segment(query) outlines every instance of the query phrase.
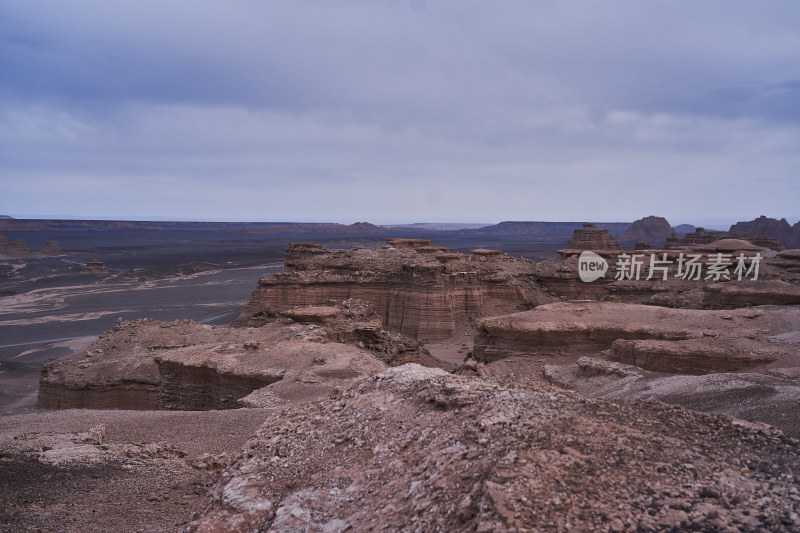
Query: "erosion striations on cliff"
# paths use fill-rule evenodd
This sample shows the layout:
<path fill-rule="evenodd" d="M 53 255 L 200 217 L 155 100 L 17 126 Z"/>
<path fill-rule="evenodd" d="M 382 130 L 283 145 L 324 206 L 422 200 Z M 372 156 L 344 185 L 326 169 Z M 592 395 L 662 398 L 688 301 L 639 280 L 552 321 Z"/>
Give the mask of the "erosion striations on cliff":
<path fill-rule="evenodd" d="M 202 325 L 189 321 L 164 322 L 146 319 L 119 323 L 84 351 L 46 362 L 41 368 L 38 407 L 48 409 L 83 408 L 93 409 L 190 410 L 225 409 L 243 407 L 279 407 L 314 399 L 351 382 L 356 377 L 372 374 L 390 365 L 414 362 L 435 366 L 448 366 L 432 358 L 417 341 L 385 331 L 371 305 L 357 300 L 346 300 L 335 306 L 297 308 L 259 328 L 234 328 Z"/>
<path fill-rule="evenodd" d="M 330 250 L 313 243 L 292 244 L 286 251 L 284 272 L 261 280 L 234 326 L 259 326 L 272 316 L 297 306 L 322 305 L 327 302 L 355 298 L 371 302 L 387 329 L 424 341 L 449 338 L 458 333 L 471 330 L 475 318 L 524 310 L 553 299 L 546 295 L 533 276 L 534 263 L 487 250 L 477 250 L 471 254 L 453 253 L 426 240 L 416 239 L 388 239 L 386 245 L 373 249 Z"/>

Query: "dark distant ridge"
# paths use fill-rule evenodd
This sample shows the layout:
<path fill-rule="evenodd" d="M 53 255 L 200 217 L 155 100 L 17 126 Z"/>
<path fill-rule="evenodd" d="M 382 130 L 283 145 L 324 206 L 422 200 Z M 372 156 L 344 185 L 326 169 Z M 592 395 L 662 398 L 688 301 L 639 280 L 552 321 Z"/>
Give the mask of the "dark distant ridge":
<path fill-rule="evenodd" d="M 135 221 L 99 220 L 12 219 L 0 219 L 0 230 L 12 231 L 75 230 L 193 230 L 265 233 L 315 233 L 385 233 L 387 229 L 365 222 L 359 222 L 348 225 L 333 223 L 258 222 L 205 222 L 183 221 Z"/>
<path fill-rule="evenodd" d="M 392 232 L 394 228 L 378 226 L 367 222 L 359 222 L 349 225 L 334 223 L 258 222 L 143 221 L 48 219 L 0 219 L 0 230 L 12 231 L 73 230 L 116 230 L 120 229 L 141 230 L 185 230 L 226 231 L 248 233 L 368 233 L 382 234 Z M 571 236 L 574 230 L 581 227 L 584 222 L 507 221 L 498 224 L 475 228 L 452 230 L 467 234 L 483 235 Z M 624 232 L 631 223 L 625 222 L 594 222 L 595 226 L 607 229 L 612 233 Z M 416 227 L 413 231 L 447 231 L 440 227 Z M 402 229 L 413 229 L 407 226 Z"/>
<path fill-rule="evenodd" d="M 769 218 L 763 215 L 751 221 L 738 222 L 730 227 L 730 232 L 735 233 L 752 233 L 761 235 L 775 239 L 779 241 L 787 248 L 791 249 L 800 248 L 800 222 L 795 223 L 792 227 L 785 218 L 779 219 Z"/>
<path fill-rule="evenodd" d="M 505 221 L 498 224 L 475 229 L 462 229 L 459 233 L 471 235 L 519 235 L 542 236 L 560 236 L 571 237 L 575 230 L 583 227 L 584 221 L 576 222 L 519 221 Z M 609 230 L 611 234 L 624 232 L 630 226 L 631 222 L 593 222 L 594 226 Z"/>

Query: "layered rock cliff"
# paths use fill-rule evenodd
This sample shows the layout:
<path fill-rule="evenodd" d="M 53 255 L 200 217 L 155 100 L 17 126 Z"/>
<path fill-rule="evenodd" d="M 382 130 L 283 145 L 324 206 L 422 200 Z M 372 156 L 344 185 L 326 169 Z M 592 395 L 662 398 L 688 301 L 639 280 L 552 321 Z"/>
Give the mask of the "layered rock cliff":
<path fill-rule="evenodd" d="M 610 234 L 608 229 L 596 227 L 593 223 L 584 223 L 582 227 L 574 230 L 573 235 L 569 240 L 567 244 L 567 249 L 586 250 L 616 250 L 621 249 L 619 245 Z"/>
<path fill-rule="evenodd" d="M 745 240 L 756 246 L 773 250 L 780 251 L 786 248 L 780 241 L 760 234 L 752 233 L 738 233 L 708 230 L 699 226 L 693 233 L 688 233 L 682 237 L 676 234 L 667 238 L 664 245 L 666 249 L 675 249 L 695 246 L 709 244 L 713 242 L 725 239 Z"/>
<path fill-rule="evenodd" d="M 787 248 L 800 248 L 800 222 L 795 223 L 794 226 L 790 226 L 787 220 L 783 218 L 779 220 L 767 217 L 762 215 L 755 220 L 738 222 L 730 227 L 730 233 L 745 233 L 762 235 L 779 241 Z"/>
<path fill-rule="evenodd" d="M 474 318 L 523 310 L 553 299 L 545 294 L 532 275 L 534 263 L 485 250 L 477 250 L 472 254 L 453 253 L 426 240 L 416 239 L 387 239 L 387 245 L 374 249 L 328 250 L 320 245 L 311 243 L 292 244 L 286 251 L 284 272 L 261 279 L 239 318 L 231 324 L 238 327 L 262 325 L 271 317 L 297 306 L 322 305 L 328 302 L 356 298 L 368 302 L 373 306 L 387 329 L 424 341 L 448 338 L 459 332 L 471 330 Z"/>
<path fill-rule="evenodd" d="M 556 358 L 576 359 L 581 356 L 596 355 L 604 351 L 615 360 L 662 372 L 689 373 L 723 372 L 755 367 L 783 359 L 791 359 L 796 366 L 798 357 L 791 344 L 771 341 L 772 337 L 783 334 L 795 335 L 800 321 L 800 307 L 771 307 L 757 310 L 743 309 L 728 311 L 671 309 L 639 305 L 584 302 L 547 304 L 530 311 L 480 320 L 476 332 L 473 357 L 480 362 L 488 363 L 510 357 L 520 357 L 545 360 Z"/>
<path fill-rule="evenodd" d="M 434 366 L 449 366 L 432 357 L 417 341 L 386 332 L 372 308 L 364 302 L 349 300 L 334 306 L 315 308 L 297 308 L 280 317 L 259 328 L 235 328 L 200 325 L 190 321 L 163 322 L 146 319 L 119 323 L 84 351 L 46 362 L 41 369 L 38 407 L 45 409 L 83 408 L 87 409 L 190 410 L 228 409 L 242 407 L 280 407 L 321 397 L 338 387 L 347 386 L 353 379 L 380 371 L 388 365 L 416 362 Z"/>

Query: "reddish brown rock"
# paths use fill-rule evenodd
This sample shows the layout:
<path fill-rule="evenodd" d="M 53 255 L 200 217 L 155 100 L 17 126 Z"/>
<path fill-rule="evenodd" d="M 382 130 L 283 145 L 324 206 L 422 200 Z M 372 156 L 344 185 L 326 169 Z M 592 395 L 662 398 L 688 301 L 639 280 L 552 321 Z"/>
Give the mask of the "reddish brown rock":
<path fill-rule="evenodd" d="M 90 259 L 83 268 L 86 273 L 97 274 L 107 274 L 108 271 L 104 263 L 96 259 Z"/>
<path fill-rule="evenodd" d="M 596 355 L 605 350 L 614 359 L 659 371 L 687 373 L 721 372 L 758 366 L 794 355 L 791 345 L 769 342 L 772 336 L 794 332 L 800 322 L 800 307 L 782 307 L 725 311 L 672 309 L 641 305 L 586 302 L 547 304 L 530 311 L 505 316 L 485 318 L 479 321 L 476 332 L 473 356 L 477 361 L 488 363 L 510 357 L 521 357 L 533 359 L 562 358 L 574 360 L 581 356 Z"/>
<path fill-rule="evenodd" d="M 41 369 L 38 407 L 45 409 L 85 408 L 92 409 L 166 409 L 199 410 L 236 408 L 244 406 L 280 407 L 299 401 L 309 401 L 347 384 L 354 378 L 381 370 L 384 366 L 415 362 L 435 366 L 451 367 L 435 359 L 416 341 L 385 331 L 373 309 L 364 302 L 349 300 L 324 311 L 325 320 L 320 327 L 315 322 L 320 315 L 319 307 L 304 314 L 295 308 L 294 317 L 315 317 L 303 324 L 279 318 L 260 328 L 234 328 L 199 325 L 189 321 L 163 322 L 148 320 L 120 322 L 85 351 L 46 362 Z M 334 318 L 327 313 L 330 309 L 337 311 Z M 250 395 L 268 386 L 269 390 Z"/>
<path fill-rule="evenodd" d="M 770 280 L 764 279 L 716 283 L 704 286 L 705 297 L 704 302 L 706 306 L 714 308 L 729 308 L 744 307 L 750 305 L 800 305 L 800 287 L 787 282 L 775 279 Z"/>
<path fill-rule="evenodd" d="M 730 227 L 730 233 L 740 233 L 757 234 L 774 239 L 781 242 L 786 248 L 800 248 L 800 222 L 796 223 L 791 227 L 785 218 L 779 220 L 767 217 L 762 215 L 755 220 L 743 222 L 738 222 Z"/>
<path fill-rule="evenodd" d="M 620 246 L 610 234 L 607 229 L 599 228 L 590 223 L 584 223 L 582 228 L 576 229 L 567 244 L 567 249 L 580 250 L 619 250 Z"/>
<path fill-rule="evenodd" d="M 62 255 L 63 251 L 58 241 L 46 241 L 41 249 L 40 253 L 44 255 L 53 256 Z"/>
<path fill-rule="evenodd" d="M 418 239 L 390 239 L 387 245 L 373 249 L 328 250 L 314 243 L 293 244 L 286 251 L 284 272 L 261 280 L 234 326 L 260 326 L 271 317 L 296 307 L 317 306 L 352 298 L 364 300 L 373 306 L 387 329 L 424 341 L 448 338 L 472 329 L 473 320 L 478 317 L 522 310 L 552 298 L 545 295 L 532 276 L 534 262 L 500 255 L 491 261 L 479 261 L 482 256 L 430 251 L 431 242 Z"/>
<path fill-rule="evenodd" d="M 750 233 L 737 233 L 706 230 L 700 226 L 694 233 L 689 233 L 682 237 L 676 234 L 667 238 L 664 246 L 666 249 L 689 248 L 707 244 L 724 239 L 734 239 L 747 241 L 756 246 L 777 251 L 785 250 L 785 246 L 779 241 L 762 235 Z"/>
<path fill-rule="evenodd" d="M 663 247 L 665 240 L 675 233 L 668 221 L 664 217 L 650 216 L 634 221 L 624 233 L 618 235 L 616 239 L 622 246 L 630 246 L 640 241 L 655 244 L 655 247 L 659 248 Z"/>
<path fill-rule="evenodd" d="M 190 532 L 301 531 L 556 531 L 579 526 L 587 531 L 635 530 L 680 530 L 692 523 L 705 524 L 713 517 L 724 530 L 750 517 L 753 530 L 785 529 L 795 511 L 795 479 L 800 473 L 796 444 L 769 428 L 750 429 L 721 418 L 658 403 L 591 400 L 541 384 L 537 391 L 502 385 L 492 380 L 455 376 L 410 364 L 389 370 L 328 399 L 283 411 L 280 416 L 270 419 L 246 445 L 233 465 L 224 473 L 186 529 Z"/>

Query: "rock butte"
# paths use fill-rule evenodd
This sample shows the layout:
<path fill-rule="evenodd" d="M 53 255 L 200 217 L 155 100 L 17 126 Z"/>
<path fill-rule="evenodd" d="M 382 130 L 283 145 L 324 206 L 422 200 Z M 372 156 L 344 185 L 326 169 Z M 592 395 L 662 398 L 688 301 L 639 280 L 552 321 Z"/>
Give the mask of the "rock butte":
<path fill-rule="evenodd" d="M 616 239 L 622 246 L 630 246 L 631 244 L 640 242 L 653 243 L 658 247 L 663 247 L 666 239 L 676 233 L 664 217 L 649 216 L 644 218 L 634 221 L 624 233 L 618 235 Z"/>
<path fill-rule="evenodd" d="M 40 251 L 31 251 L 26 242 L 18 238 L 12 242 L 8 241 L 7 237 L 0 232 L 0 259 L 5 258 L 27 258 L 32 257 L 55 256 L 64 254 L 58 241 L 46 241 Z"/>
<path fill-rule="evenodd" d="M 427 239 L 388 239 L 386 245 L 376 249 L 329 250 L 315 243 L 292 244 L 286 251 L 284 272 L 261 280 L 233 326 L 260 326 L 271 316 L 295 307 L 318 305 L 353 298 L 371 302 L 386 328 L 423 341 L 446 339 L 471 330 L 473 320 L 480 316 L 500 314 L 528 309 L 540 303 L 552 300 L 533 278 L 534 262 L 506 256 L 497 251 L 477 250 L 472 254 L 451 253 L 448 249 L 435 246 Z"/>
<path fill-rule="evenodd" d="M 610 234 L 608 230 L 603 228 L 599 228 L 590 223 L 584 223 L 582 228 L 574 230 L 573 236 L 568 241 L 567 247 L 571 249 L 582 250 L 619 250 L 620 246 Z"/>

